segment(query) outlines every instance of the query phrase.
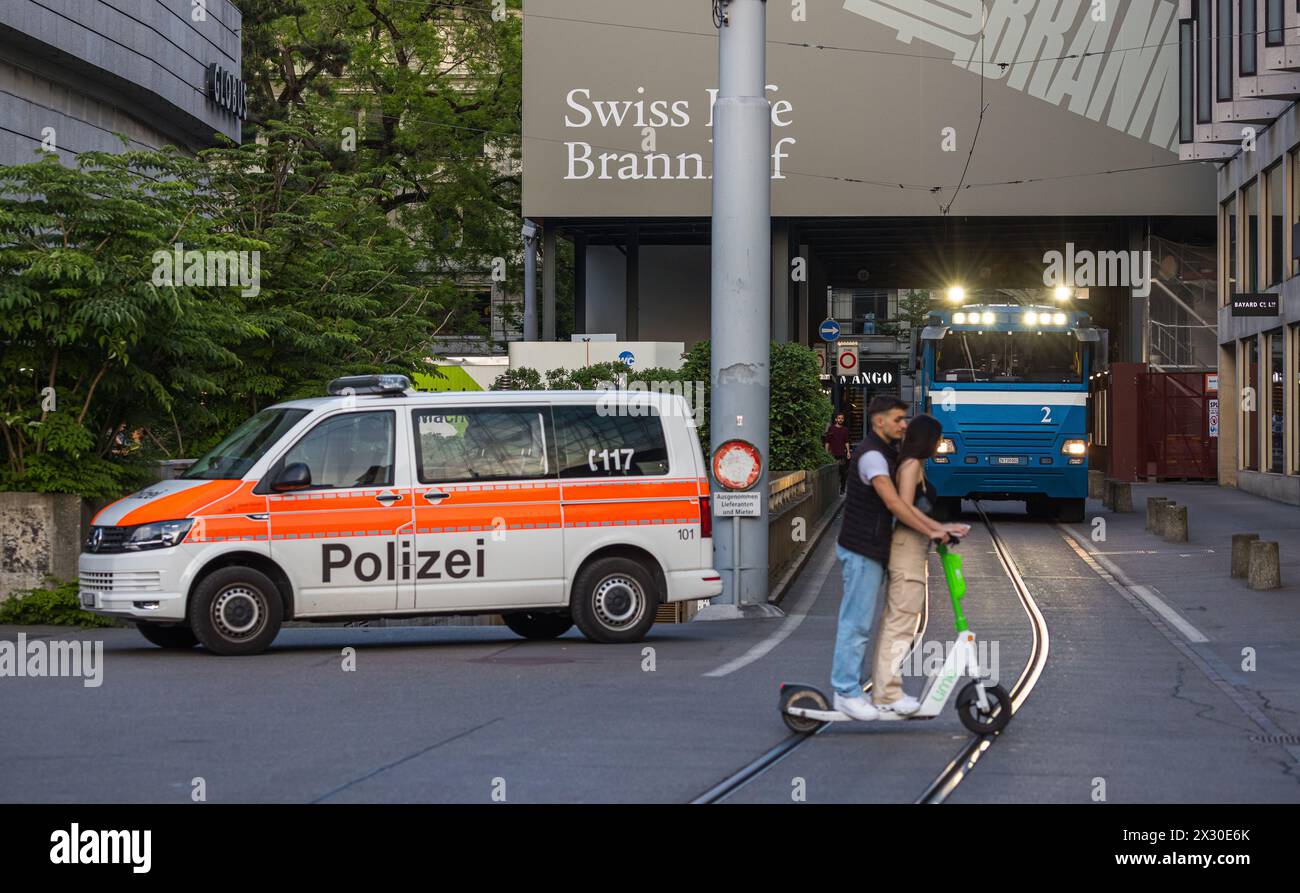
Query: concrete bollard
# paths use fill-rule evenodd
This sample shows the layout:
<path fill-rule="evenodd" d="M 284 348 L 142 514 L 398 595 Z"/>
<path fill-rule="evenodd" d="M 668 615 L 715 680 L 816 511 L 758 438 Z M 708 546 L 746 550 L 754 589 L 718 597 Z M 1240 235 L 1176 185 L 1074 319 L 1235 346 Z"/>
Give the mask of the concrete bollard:
<path fill-rule="evenodd" d="M 1163 524 L 1162 536 L 1168 542 L 1188 542 L 1188 507 L 1175 505 L 1166 503 L 1162 508 Z"/>
<path fill-rule="evenodd" d="M 1250 554 L 1248 584 L 1251 590 L 1268 590 L 1280 588 L 1281 584 L 1280 573 L 1280 551 L 1278 542 L 1255 541 L 1250 544 Z"/>
<path fill-rule="evenodd" d="M 1160 504 L 1170 502 L 1166 497 L 1148 497 L 1147 501 L 1145 529 L 1149 531 L 1157 531 L 1161 529 L 1156 523 L 1160 517 Z"/>
<path fill-rule="evenodd" d="M 1109 481 L 1110 499 L 1109 508 L 1114 512 L 1120 513 L 1133 511 L 1131 483 L 1122 481 Z"/>
<path fill-rule="evenodd" d="M 1230 575 L 1235 578 L 1247 578 L 1249 574 L 1251 551 L 1251 544 L 1259 539 L 1259 535 L 1255 533 L 1232 534 Z"/>
<path fill-rule="evenodd" d="M 1102 500 L 1105 498 L 1105 476 L 1103 471 L 1090 469 L 1088 472 L 1088 498 Z"/>

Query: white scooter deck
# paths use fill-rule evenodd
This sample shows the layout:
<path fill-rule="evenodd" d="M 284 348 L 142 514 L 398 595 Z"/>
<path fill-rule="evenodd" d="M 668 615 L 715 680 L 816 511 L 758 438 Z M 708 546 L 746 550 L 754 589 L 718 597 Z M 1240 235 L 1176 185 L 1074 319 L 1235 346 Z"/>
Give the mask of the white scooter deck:
<path fill-rule="evenodd" d="M 944 664 L 939 673 L 930 679 L 921 698 L 921 706 L 915 713 L 905 716 L 890 713 L 878 714 L 877 721 L 889 721 L 931 719 L 938 715 L 946 705 L 958 679 L 967 674 L 976 681 L 977 700 L 981 710 L 988 710 L 988 703 L 983 684 L 983 674 L 978 665 L 974 633 L 968 630 L 961 633 L 946 657 Z M 821 722 L 849 721 L 854 719 L 839 711 L 792 706 L 786 707 L 788 714 Z"/>

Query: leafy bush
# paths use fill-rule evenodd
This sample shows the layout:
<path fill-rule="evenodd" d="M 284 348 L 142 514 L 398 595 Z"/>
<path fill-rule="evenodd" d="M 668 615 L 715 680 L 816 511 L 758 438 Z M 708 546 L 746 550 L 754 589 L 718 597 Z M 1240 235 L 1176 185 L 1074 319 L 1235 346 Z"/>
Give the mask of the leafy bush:
<path fill-rule="evenodd" d="M 772 342 L 769 356 L 771 392 L 770 415 L 769 468 L 776 471 L 814 469 L 830 461 L 820 441 L 830 419 L 832 408 L 829 397 L 822 392 L 817 355 L 809 348 L 798 344 Z M 619 381 L 619 375 L 627 375 L 627 383 L 681 382 L 687 386 L 687 400 L 694 400 L 693 382 L 703 382 L 704 403 L 698 435 L 705 455 L 709 455 L 710 343 L 702 340 L 683 356 L 683 367 L 678 370 L 655 367 L 635 371 L 616 361 L 596 364 L 579 370 L 554 369 L 545 374 L 527 367 L 512 369 L 498 378 L 493 390 L 595 389 L 598 383 Z"/>
<path fill-rule="evenodd" d="M 0 602 L 0 624 L 77 626 L 82 627 L 113 627 L 118 625 L 117 620 L 82 610 L 80 606 L 77 583 L 73 581 L 61 582 L 52 579 L 48 581 L 48 587 L 16 592 L 7 600 Z"/>

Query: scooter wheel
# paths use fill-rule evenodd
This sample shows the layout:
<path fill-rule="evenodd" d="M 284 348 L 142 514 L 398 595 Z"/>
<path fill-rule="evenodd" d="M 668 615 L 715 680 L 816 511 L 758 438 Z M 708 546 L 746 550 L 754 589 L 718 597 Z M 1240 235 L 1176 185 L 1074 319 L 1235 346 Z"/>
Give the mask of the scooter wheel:
<path fill-rule="evenodd" d="M 791 731 L 797 733 L 808 733 L 814 731 L 824 723 L 817 720 L 793 715 L 788 712 L 788 708 L 792 706 L 819 710 L 829 710 L 829 705 L 824 695 L 815 689 L 796 687 L 788 687 L 782 694 L 780 702 L 781 717 Z"/>
<path fill-rule="evenodd" d="M 969 682 L 958 694 L 956 706 L 961 722 L 967 729 L 976 734 L 991 734 L 999 732 L 1006 726 L 1012 715 L 1010 696 L 1001 685 L 985 686 L 984 690 L 988 703 L 988 710 L 983 710 L 979 707 L 976 682 Z"/>

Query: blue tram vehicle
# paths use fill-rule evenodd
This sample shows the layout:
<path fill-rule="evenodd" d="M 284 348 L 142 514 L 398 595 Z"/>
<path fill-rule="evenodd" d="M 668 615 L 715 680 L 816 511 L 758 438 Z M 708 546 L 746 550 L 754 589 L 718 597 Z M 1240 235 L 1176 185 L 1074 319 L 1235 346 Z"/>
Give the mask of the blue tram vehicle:
<path fill-rule="evenodd" d="M 1087 490 L 1089 438 L 1087 406 L 1090 376 L 1103 370 L 1107 361 L 1107 332 L 1092 325 L 1088 313 L 1049 305 L 976 304 L 932 312 L 921 335 L 922 405 L 942 423 L 944 431 L 939 453 L 927 463 L 926 475 L 938 492 L 940 517 L 958 512 L 961 499 L 1023 500 L 1030 515 L 1077 522 L 1083 520 Z"/>

